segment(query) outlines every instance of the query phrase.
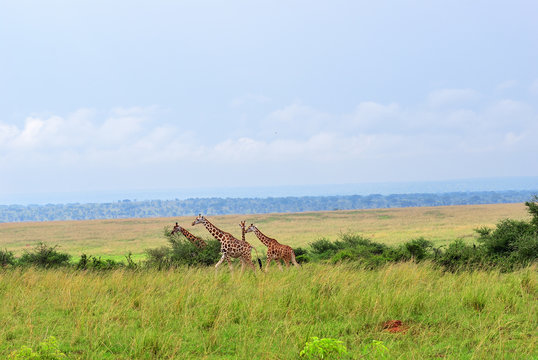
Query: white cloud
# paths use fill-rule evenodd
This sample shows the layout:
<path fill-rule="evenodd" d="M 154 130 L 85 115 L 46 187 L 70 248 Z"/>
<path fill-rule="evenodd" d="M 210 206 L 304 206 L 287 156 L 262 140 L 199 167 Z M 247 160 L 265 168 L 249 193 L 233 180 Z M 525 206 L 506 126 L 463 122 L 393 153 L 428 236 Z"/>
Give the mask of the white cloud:
<path fill-rule="evenodd" d="M 409 125 L 404 122 L 405 111 L 399 107 L 399 105 L 394 103 L 387 105 L 380 104 L 372 101 L 367 102 L 361 102 L 350 117 L 349 124 L 353 130 L 354 129 L 366 132 L 385 132 L 390 133 Z"/>
<path fill-rule="evenodd" d="M 534 106 L 521 101 L 502 99 L 481 107 L 468 104 L 455 107 L 407 106 L 396 103 L 361 102 L 347 114 L 331 113 L 296 102 L 275 110 L 248 126 L 254 130 L 247 134 L 235 135 L 235 128 L 221 133 L 217 140 L 208 140 L 203 129 L 195 126 L 186 129 L 177 124 L 159 122 L 159 111 L 152 108 L 116 108 L 103 115 L 91 109 L 80 109 L 66 116 L 28 117 L 22 126 L 0 123 L 0 169 L 10 174 L 1 181 L 14 187 L 43 186 L 62 188 L 86 183 L 99 184 L 101 188 L 179 186 L 192 186 L 201 183 L 207 186 L 235 186 L 265 184 L 348 182 L 418 178 L 431 178 L 431 171 L 441 171 L 442 176 L 464 177 L 479 176 L 480 172 L 495 166 L 495 160 L 511 155 L 513 164 L 520 158 L 527 159 L 533 150 L 532 139 L 538 138 L 538 112 Z M 450 96 L 446 93 L 435 100 L 463 99 L 462 94 Z M 41 176 L 52 179 L 47 186 Z M 521 169 L 527 169 L 529 164 L 522 164 Z"/>

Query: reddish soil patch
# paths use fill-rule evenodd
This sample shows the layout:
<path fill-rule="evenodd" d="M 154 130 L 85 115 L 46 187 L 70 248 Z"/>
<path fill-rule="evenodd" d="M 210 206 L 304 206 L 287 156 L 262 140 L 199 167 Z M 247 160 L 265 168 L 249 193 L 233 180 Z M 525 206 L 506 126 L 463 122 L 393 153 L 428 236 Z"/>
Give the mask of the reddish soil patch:
<path fill-rule="evenodd" d="M 383 328 L 383 330 L 393 333 L 405 333 L 409 328 L 410 327 L 404 324 L 403 324 L 401 320 L 391 320 L 387 321 L 382 324 Z"/>

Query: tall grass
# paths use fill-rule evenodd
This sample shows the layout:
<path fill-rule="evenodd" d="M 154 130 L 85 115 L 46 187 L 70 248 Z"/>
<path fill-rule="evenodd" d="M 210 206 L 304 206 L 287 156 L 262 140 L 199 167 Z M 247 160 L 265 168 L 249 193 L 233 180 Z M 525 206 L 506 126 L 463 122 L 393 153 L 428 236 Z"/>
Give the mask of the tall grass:
<path fill-rule="evenodd" d="M 343 265 L 306 264 L 300 269 L 263 273 L 216 271 L 210 268 L 183 268 L 167 271 L 143 271 L 79 272 L 65 269 L 41 270 L 32 268 L 0 271 L 0 359 L 25 345 L 33 346 L 51 335 L 58 339 L 60 349 L 71 359 L 152 359 L 193 358 L 207 359 L 295 359 L 310 336 L 343 340 L 352 358 L 371 357 L 361 351 L 374 340 L 384 341 L 390 359 L 444 358 L 449 359 L 530 359 L 538 357 L 536 330 L 538 326 L 538 277 L 536 267 L 519 270 L 513 273 L 481 272 L 444 273 L 427 264 L 400 263 L 370 271 Z M 407 328 L 406 332 L 390 333 L 383 329 L 383 322 L 400 319 Z"/>

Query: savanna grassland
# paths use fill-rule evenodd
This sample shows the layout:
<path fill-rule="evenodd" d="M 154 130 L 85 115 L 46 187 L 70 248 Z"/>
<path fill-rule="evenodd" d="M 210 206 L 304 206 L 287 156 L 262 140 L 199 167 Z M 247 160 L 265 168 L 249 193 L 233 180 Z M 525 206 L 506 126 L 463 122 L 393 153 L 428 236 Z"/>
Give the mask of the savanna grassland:
<path fill-rule="evenodd" d="M 343 233 L 357 233 L 374 241 L 391 245 L 399 244 L 414 238 L 423 237 L 439 245 L 461 238 L 471 240 L 477 237 L 473 230 L 481 226 L 492 226 L 503 218 L 525 219 L 529 217 L 524 204 L 495 204 L 493 205 L 478 205 L 404 208 L 275 214 L 213 216 L 208 217 L 216 226 L 239 237 L 241 233 L 238 225 L 241 220 L 256 224 L 265 234 L 293 247 L 306 246 L 313 241 L 323 238 L 333 241 Z M 190 226 L 196 215 L 189 217 L 104 220 L 10 223 L 0 223 L 0 248 L 6 248 L 18 254 L 33 247 L 39 242 L 44 242 L 50 245 L 59 245 L 59 249 L 76 257 L 83 253 L 90 255 L 121 258 L 130 251 L 135 255 L 142 256 L 145 249 L 158 247 L 168 244 L 162 230 L 166 227 L 171 227 L 176 221 L 194 234 L 203 238 L 211 237 L 202 225 Z M 266 248 L 256 238 L 252 233 L 246 237 L 260 252 Z"/>
<path fill-rule="evenodd" d="M 491 271 L 483 272 L 444 273 L 426 264 L 400 263 L 369 271 L 342 265 L 307 264 L 302 268 L 281 272 L 275 269 L 266 274 L 247 272 L 230 274 L 226 269 L 216 274 L 212 268 L 183 268 L 167 271 L 143 271 L 79 272 L 62 269 L 41 271 L 33 269 L 0 271 L 0 358 L 25 345 L 33 346 L 48 336 L 57 337 L 60 349 L 71 359 L 297 359 L 306 341 L 312 336 L 340 339 L 345 345 L 349 355 L 338 358 L 442 359 L 535 359 L 537 355 L 538 283 L 536 267 L 505 274 Z M 389 320 L 402 320 L 402 331 L 393 333 L 382 327 Z M 387 350 L 383 354 L 367 350 L 373 340 L 382 341 Z"/>
<path fill-rule="evenodd" d="M 18 267 L 0 269 L 0 359 L 26 346 L 34 348 L 53 335 L 68 359 L 299 359 L 306 342 L 313 337 L 337 339 L 345 346 L 347 353 L 331 359 L 538 359 L 538 269 L 536 264 L 513 271 L 485 270 L 446 272 L 427 260 L 418 264 L 411 261 L 387 264 L 370 271 L 356 263 L 309 263 L 280 272 L 274 265 L 268 273 L 229 271 L 225 265 L 216 273 L 212 267 L 178 267 L 163 271 L 148 267 L 118 268 L 111 270 L 77 270 L 73 267 L 49 269 Z M 344 233 L 357 233 L 381 243 L 395 245 L 421 236 L 440 245 L 461 238 L 471 242 L 477 238 L 474 229 L 495 224 L 505 218 L 528 220 L 529 216 L 523 204 L 417 208 L 209 217 L 218 226 L 239 236 L 239 220 L 256 223 L 262 231 L 290 245 L 308 247 L 311 242 L 321 238 L 333 241 Z M 167 245 L 163 230 L 177 221 L 195 234 L 207 238 L 207 231 L 201 226 L 191 227 L 192 218 L 145 219 L 0 224 L 0 247 L 21 253 L 43 241 L 75 256 L 81 253 L 121 257 L 129 251 L 142 256 L 145 249 Z M 252 234 L 246 238 L 260 250 L 264 247 Z M 391 321 L 401 323 L 396 329 L 386 326 Z"/>

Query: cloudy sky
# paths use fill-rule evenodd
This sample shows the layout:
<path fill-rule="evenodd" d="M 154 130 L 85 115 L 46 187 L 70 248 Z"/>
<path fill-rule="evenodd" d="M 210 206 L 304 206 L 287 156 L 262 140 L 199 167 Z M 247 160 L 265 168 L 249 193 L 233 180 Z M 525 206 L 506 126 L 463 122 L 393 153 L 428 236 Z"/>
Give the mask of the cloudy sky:
<path fill-rule="evenodd" d="M 538 29 L 536 1 L 335 1 L 233 1 L 122 1 L 32 1 L 0 1 L 0 196 L 33 193 L 147 189 L 369 183 L 373 182 L 422 181 L 514 176 L 538 176 Z"/>

